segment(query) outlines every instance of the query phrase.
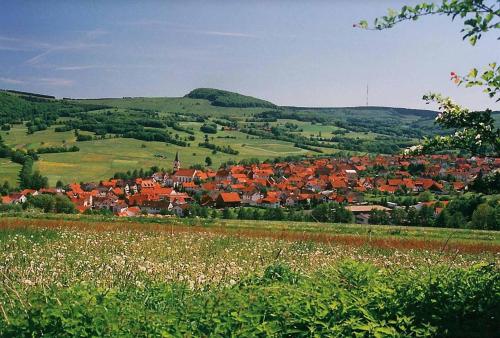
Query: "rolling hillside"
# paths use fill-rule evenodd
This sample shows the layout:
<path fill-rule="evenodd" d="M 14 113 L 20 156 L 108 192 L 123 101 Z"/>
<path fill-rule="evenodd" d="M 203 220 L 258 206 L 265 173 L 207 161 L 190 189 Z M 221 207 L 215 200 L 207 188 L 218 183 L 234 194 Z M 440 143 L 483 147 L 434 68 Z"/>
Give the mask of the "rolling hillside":
<path fill-rule="evenodd" d="M 6 146 L 24 151 L 36 152 L 41 148 L 68 148 L 77 145 L 79 152 L 41 153 L 34 166 L 44 175 L 49 177 L 50 185 L 59 180 L 65 182 L 98 180 L 108 178 L 116 172 L 157 166 L 169 169 L 176 152 L 181 153 L 182 166 L 204 165 L 206 157 L 211 157 L 213 167 L 218 167 L 222 162 L 256 159 L 261 161 L 278 157 L 333 154 L 339 151 L 361 153 L 393 153 L 413 144 L 424 136 L 439 132 L 432 122 L 436 112 L 422 110 L 382 107 L 353 107 L 331 108 L 279 107 L 267 101 L 231 92 L 205 88 L 194 90 L 184 97 L 170 98 L 166 97 L 150 98 L 143 97 L 88 99 L 82 100 L 68 99 L 58 100 L 48 96 L 26 93 L 0 92 L 0 134 Z M 0 167 L 2 180 L 16 181 L 16 165 L 4 157 Z"/>

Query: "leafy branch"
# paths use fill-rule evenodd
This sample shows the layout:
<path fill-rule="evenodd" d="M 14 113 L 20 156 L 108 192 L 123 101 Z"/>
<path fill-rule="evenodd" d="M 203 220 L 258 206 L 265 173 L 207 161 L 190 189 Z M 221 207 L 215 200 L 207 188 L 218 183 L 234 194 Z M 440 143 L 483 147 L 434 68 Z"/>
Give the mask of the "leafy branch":
<path fill-rule="evenodd" d="M 397 24 L 406 21 L 414 21 L 422 17 L 430 15 L 442 15 L 449 16 L 454 20 L 458 17 L 464 20 L 464 28 L 460 31 L 464 34 L 463 39 L 468 39 L 473 46 L 480 39 L 483 33 L 495 28 L 500 28 L 500 5 L 488 4 L 483 0 L 443 0 L 441 4 L 437 5 L 433 3 L 422 3 L 415 6 L 404 6 L 398 11 L 389 8 L 388 14 L 374 20 L 373 26 L 370 26 L 366 20 L 362 20 L 353 26 L 364 29 L 375 30 L 380 30 L 392 28 Z"/>
<path fill-rule="evenodd" d="M 428 103 L 434 102 L 438 104 L 440 111 L 435 120 L 435 122 L 444 128 L 456 130 L 453 134 L 444 136 L 436 136 L 430 139 L 425 139 L 422 145 L 410 150 L 410 152 L 417 153 L 428 153 L 445 148 L 452 148 L 465 149 L 470 151 L 474 154 L 483 154 L 492 149 L 497 155 L 500 151 L 500 129 L 495 127 L 495 121 L 491 116 L 491 111 L 471 112 L 466 108 L 462 107 L 454 102 L 450 98 L 434 93 L 430 93 L 423 96 L 423 99 Z"/>
<path fill-rule="evenodd" d="M 496 157 L 500 152 L 500 130 L 496 128 L 490 110 L 479 112 L 471 112 L 453 102 L 450 98 L 441 96 L 440 94 L 430 93 L 422 97 L 427 103 L 434 102 L 438 104 L 440 112 L 436 118 L 435 122 L 446 129 L 452 129 L 455 133 L 444 136 L 436 136 L 430 139 L 425 138 L 422 144 L 407 149 L 404 153 L 421 153 L 453 148 L 464 149 L 476 154 L 485 154 L 492 151 Z M 400 11 L 390 10 L 388 15 L 375 19 L 372 27 L 364 19 L 353 27 L 372 30 L 380 30 L 392 28 L 397 24 L 406 21 L 414 21 L 424 16 L 433 15 L 444 15 L 449 17 L 453 20 L 460 17 L 463 21 L 463 40 L 468 39 L 469 43 L 474 46 L 484 33 L 500 28 L 500 4 L 498 0 L 491 3 L 485 0 L 443 0 L 439 6 L 433 3 L 422 3 L 415 6 L 403 6 Z M 500 67 L 496 62 L 492 62 L 480 73 L 475 67 L 465 76 L 460 76 L 451 71 L 451 78 L 458 85 L 463 84 L 467 87 L 482 86 L 491 99 L 500 95 Z M 500 96 L 496 99 L 500 102 Z"/>
<path fill-rule="evenodd" d="M 465 83 L 466 88 L 476 86 L 485 87 L 483 91 L 484 92 L 489 95 L 490 98 L 495 98 L 498 94 L 497 102 L 500 101 L 500 66 L 496 62 L 490 63 L 480 74 L 477 68 L 473 68 L 466 76 L 461 77 L 452 71 L 451 75 L 452 79 L 458 85 Z"/>

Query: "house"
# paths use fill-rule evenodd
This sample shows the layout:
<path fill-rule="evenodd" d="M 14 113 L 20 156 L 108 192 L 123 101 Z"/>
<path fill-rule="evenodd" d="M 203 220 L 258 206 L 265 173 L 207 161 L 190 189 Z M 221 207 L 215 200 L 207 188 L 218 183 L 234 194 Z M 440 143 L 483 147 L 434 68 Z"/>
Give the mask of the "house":
<path fill-rule="evenodd" d="M 21 193 L 11 193 L 9 196 L 11 200 L 11 204 L 22 204 L 26 202 L 27 200 L 27 196 Z"/>
<path fill-rule="evenodd" d="M 141 211 L 145 212 L 149 214 L 158 214 L 165 210 L 165 211 L 169 209 L 170 204 L 171 204 L 169 200 L 160 200 L 156 201 L 152 200 L 145 200 L 140 207 Z"/>
<path fill-rule="evenodd" d="M 216 201 L 219 195 L 219 192 L 214 190 L 212 191 L 210 191 L 206 194 L 202 196 L 200 203 L 200 205 L 204 206 L 211 207 L 215 206 Z"/>
<path fill-rule="evenodd" d="M 112 209 L 113 213 L 118 214 L 121 212 L 125 211 L 128 207 L 124 200 L 118 200 L 113 204 Z"/>
<path fill-rule="evenodd" d="M 345 169 L 346 176 L 349 182 L 354 181 L 356 181 L 358 177 L 357 172 L 356 170 L 351 169 L 347 169 L 346 171 Z"/>
<path fill-rule="evenodd" d="M 461 191 L 465 189 L 465 184 L 463 182 L 457 181 L 455 182 L 453 182 L 453 186 L 454 190 L 459 191 Z"/>
<path fill-rule="evenodd" d="M 1 204 L 9 204 L 13 203 L 13 201 L 11 197 L 9 196 L 1 196 Z"/>
<path fill-rule="evenodd" d="M 198 186 L 193 182 L 184 182 L 183 184 L 182 182 L 182 187 L 185 191 L 189 192 L 193 192 L 199 190 L 199 186 Z"/>
<path fill-rule="evenodd" d="M 356 223 L 364 224 L 368 224 L 368 222 L 370 215 L 373 210 L 377 210 L 387 212 L 387 213 L 391 211 L 391 209 L 383 206 L 377 205 L 350 205 L 346 207 L 346 209 L 351 211 L 354 215 L 356 220 Z"/>
<path fill-rule="evenodd" d="M 32 196 L 36 196 L 40 193 L 36 190 L 30 189 L 25 189 L 21 191 L 20 194 L 25 196 L 27 197 L 31 195 Z"/>
<path fill-rule="evenodd" d="M 253 206 L 257 205 L 258 201 L 262 199 L 263 195 L 256 189 L 250 188 L 243 192 L 242 196 L 241 197 L 241 203 L 243 204 L 247 204 Z"/>
<path fill-rule="evenodd" d="M 228 180 L 231 180 L 231 173 L 229 170 L 225 169 L 221 169 L 216 172 L 215 179 L 216 182 Z"/>
<path fill-rule="evenodd" d="M 240 206 L 241 202 L 241 200 L 239 194 L 235 192 L 221 192 L 217 198 L 216 201 L 216 205 L 218 208 L 235 207 Z"/>
<path fill-rule="evenodd" d="M 182 204 L 178 205 L 173 205 L 169 210 L 179 217 L 183 217 L 184 216 L 188 213 L 189 207 L 189 205 L 187 204 Z"/>
<path fill-rule="evenodd" d="M 132 217 L 139 216 L 141 213 L 141 211 L 139 207 L 129 207 L 125 210 L 124 210 L 117 215 L 120 217 Z"/>
<path fill-rule="evenodd" d="M 280 201 L 278 197 L 274 194 L 268 194 L 268 195 L 261 200 L 260 199 L 260 203 L 263 207 L 272 208 L 279 208 L 280 206 Z"/>

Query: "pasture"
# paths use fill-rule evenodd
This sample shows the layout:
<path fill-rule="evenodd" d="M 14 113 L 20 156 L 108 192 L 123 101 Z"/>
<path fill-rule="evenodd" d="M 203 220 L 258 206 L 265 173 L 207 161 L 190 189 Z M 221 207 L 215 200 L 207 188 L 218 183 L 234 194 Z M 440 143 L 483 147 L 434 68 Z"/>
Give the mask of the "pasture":
<path fill-rule="evenodd" d="M 12 186 L 18 185 L 17 184 L 19 172 L 22 166 L 18 164 L 13 162 L 9 159 L 0 158 L 0 183 L 2 183 L 2 185 L 4 181 L 10 182 L 8 183 Z"/>
<path fill-rule="evenodd" d="M 67 183 L 85 181 L 97 181 L 110 178 L 117 172 L 156 166 L 170 170 L 177 150 L 180 155 L 183 168 L 196 164 L 204 164 L 206 156 L 210 156 L 213 161 L 213 168 L 218 168 L 221 163 L 235 159 L 234 156 L 220 152 L 213 154 L 212 150 L 197 146 L 204 138 L 204 133 L 199 130 L 201 123 L 191 122 L 185 122 L 180 125 L 192 128 L 195 133 L 195 141 L 191 141 L 191 147 L 182 147 L 161 142 L 149 142 L 126 138 L 109 138 L 102 140 L 97 140 L 77 142 L 73 131 L 54 133 L 55 126 L 28 136 L 26 127 L 17 125 L 8 132 L 0 132 L 7 145 L 21 149 L 36 149 L 40 147 L 78 145 L 80 152 L 45 154 L 40 155 L 40 160 L 35 162 L 35 169 L 40 170 L 43 175 L 49 177 L 49 183 L 52 187 L 59 180 Z M 210 142 L 220 146 L 229 145 L 234 149 L 239 151 L 238 160 L 252 158 L 257 158 L 261 160 L 279 156 L 298 155 L 307 154 L 305 150 L 294 147 L 292 143 L 276 140 L 267 140 L 254 137 L 247 138 L 247 135 L 236 131 L 220 131 L 214 135 L 210 135 Z M 4 160 L 1 167 L 5 169 L 7 180 L 15 182 L 19 166 L 8 163 Z M 167 128 L 171 132 L 186 138 L 186 133 Z M 90 134 L 85 131 L 80 134 Z"/>

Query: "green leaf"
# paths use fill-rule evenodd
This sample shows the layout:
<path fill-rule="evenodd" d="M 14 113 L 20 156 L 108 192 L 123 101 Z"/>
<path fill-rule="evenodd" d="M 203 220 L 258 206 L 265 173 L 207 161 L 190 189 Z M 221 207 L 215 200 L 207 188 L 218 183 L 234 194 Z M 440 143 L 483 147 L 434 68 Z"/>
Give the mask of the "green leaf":
<path fill-rule="evenodd" d="M 475 68 L 474 68 L 469 72 L 468 77 L 476 78 L 475 77 L 477 76 L 478 72 L 479 71 Z"/>

